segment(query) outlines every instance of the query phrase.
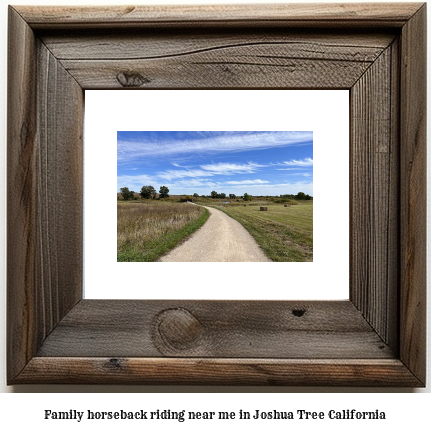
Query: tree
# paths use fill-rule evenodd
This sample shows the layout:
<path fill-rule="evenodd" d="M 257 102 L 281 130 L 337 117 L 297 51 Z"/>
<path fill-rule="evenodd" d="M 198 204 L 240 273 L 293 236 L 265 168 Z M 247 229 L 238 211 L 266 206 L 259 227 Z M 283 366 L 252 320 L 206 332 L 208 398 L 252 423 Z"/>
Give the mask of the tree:
<path fill-rule="evenodd" d="M 225 193 L 221 193 L 217 196 L 220 198 L 225 199 L 226 198 L 226 194 Z"/>
<path fill-rule="evenodd" d="M 305 198 L 305 194 L 304 192 L 300 192 L 294 197 L 298 200 L 303 200 L 307 199 Z"/>
<path fill-rule="evenodd" d="M 162 198 L 168 198 L 169 196 L 169 191 L 168 187 L 164 186 L 161 186 L 159 190 L 159 197 Z"/>
<path fill-rule="evenodd" d="M 124 188 L 120 188 L 120 190 L 124 200 L 134 199 L 133 198 L 134 196 L 134 192 L 129 190 L 127 187 L 122 187 Z"/>
<path fill-rule="evenodd" d="M 156 195 L 156 191 L 153 186 L 149 185 L 150 186 L 142 186 L 140 193 L 141 197 L 145 199 L 149 199 L 151 198 L 155 199 Z"/>
<path fill-rule="evenodd" d="M 236 199 L 236 195 L 234 194 L 229 194 L 229 198 L 232 199 Z"/>
<path fill-rule="evenodd" d="M 244 201 L 251 201 L 252 199 L 251 195 L 250 195 L 246 193 L 245 192 L 243 197 Z"/>
<path fill-rule="evenodd" d="M 196 198 L 200 196 L 196 193 L 194 193 L 193 196 L 194 197 Z"/>
<path fill-rule="evenodd" d="M 211 194 L 211 198 L 215 198 L 213 199 L 217 198 L 218 194 L 216 191 L 212 191 Z"/>

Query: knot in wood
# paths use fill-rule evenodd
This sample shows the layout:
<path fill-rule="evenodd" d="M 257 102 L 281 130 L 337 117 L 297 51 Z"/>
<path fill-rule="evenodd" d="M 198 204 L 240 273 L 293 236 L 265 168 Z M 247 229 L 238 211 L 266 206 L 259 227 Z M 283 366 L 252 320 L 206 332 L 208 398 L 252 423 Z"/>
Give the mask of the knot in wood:
<path fill-rule="evenodd" d="M 293 309 L 292 312 L 293 315 L 297 317 L 301 317 L 305 314 L 306 310 L 304 309 Z"/>
<path fill-rule="evenodd" d="M 113 358 L 109 360 L 109 366 L 112 368 L 117 369 L 121 368 L 122 364 L 122 360 L 121 359 Z"/>
<path fill-rule="evenodd" d="M 137 72 L 125 71 L 127 72 L 122 72 L 118 73 L 116 77 L 118 82 L 124 87 L 139 87 L 146 83 L 150 83 L 150 80 L 144 77 L 144 76 Z"/>
<path fill-rule="evenodd" d="M 167 346 L 176 350 L 183 350 L 192 348 L 198 344 L 201 338 L 203 331 L 201 323 L 187 310 L 182 308 L 178 308 L 176 309 L 168 309 L 161 312 L 157 317 L 157 323 L 156 328 L 162 340 Z"/>

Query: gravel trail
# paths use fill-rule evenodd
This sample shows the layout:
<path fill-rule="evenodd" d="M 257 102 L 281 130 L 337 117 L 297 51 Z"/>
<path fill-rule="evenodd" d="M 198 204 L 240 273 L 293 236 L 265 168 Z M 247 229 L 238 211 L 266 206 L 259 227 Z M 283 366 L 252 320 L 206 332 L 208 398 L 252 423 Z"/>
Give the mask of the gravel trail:
<path fill-rule="evenodd" d="M 204 207 L 208 209 L 211 215 L 205 224 L 188 239 L 177 247 L 160 258 L 158 262 L 267 262 L 271 261 L 263 252 L 254 239 L 240 223 L 231 218 L 221 211 L 210 207 Z"/>

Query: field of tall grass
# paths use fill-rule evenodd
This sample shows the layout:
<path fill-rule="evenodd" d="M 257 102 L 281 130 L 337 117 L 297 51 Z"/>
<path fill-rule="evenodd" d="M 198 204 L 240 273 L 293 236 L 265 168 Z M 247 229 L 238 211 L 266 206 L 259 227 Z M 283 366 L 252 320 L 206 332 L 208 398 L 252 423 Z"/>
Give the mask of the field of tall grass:
<path fill-rule="evenodd" d="M 157 201 L 129 202 L 117 202 L 117 262 L 129 261 L 142 262 L 156 261 L 159 257 L 173 248 L 185 238 L 202 226 L 209 217 L 209 212 L 205 208 L 187 203 L 178 203 L 170 201 Z"/>

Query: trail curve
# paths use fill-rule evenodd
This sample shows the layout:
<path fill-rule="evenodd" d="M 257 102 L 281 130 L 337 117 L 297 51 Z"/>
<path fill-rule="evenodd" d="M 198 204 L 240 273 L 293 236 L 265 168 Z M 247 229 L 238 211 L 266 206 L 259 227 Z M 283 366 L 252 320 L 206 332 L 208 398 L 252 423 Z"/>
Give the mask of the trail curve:
<path fill-rule="evenodd" d="M 255 240 L 241 224 L 221 211 L 210 207 L 204 207 L 209 210 L 210 216 L 206 223 L 197 231 L 193 234 L 184 242 L 160 258 L 158 262 L 269 262 L 271 261 L 263 252 Z"/>

